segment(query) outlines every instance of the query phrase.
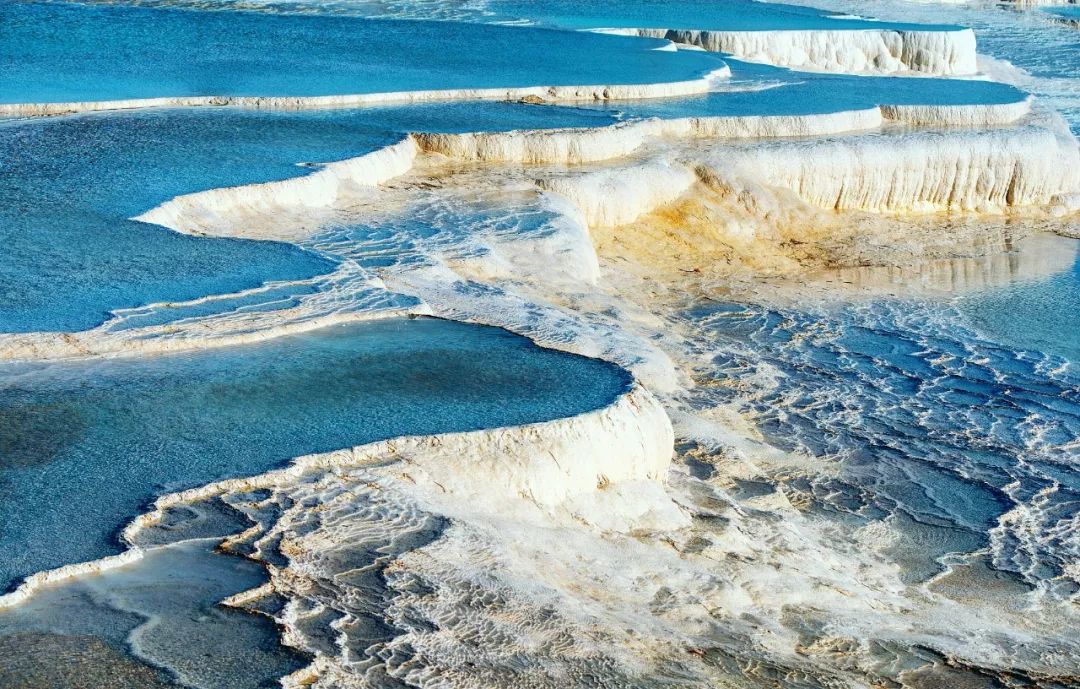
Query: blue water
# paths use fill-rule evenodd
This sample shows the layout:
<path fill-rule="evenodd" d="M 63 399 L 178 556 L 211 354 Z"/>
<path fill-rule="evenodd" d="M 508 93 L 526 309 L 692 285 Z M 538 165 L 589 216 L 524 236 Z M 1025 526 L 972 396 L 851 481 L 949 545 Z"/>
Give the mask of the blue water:
<path fill-rule="evenodd" d="M 0 665 L 0 686 L 27 689 L 73 689 L 78 686 L 99 689 L 164 689 L 168 687 L 212 687 L 216 689 L 247 689 L 280 687 L 279 678 L 304 666 L 310 661 L 278 643 L 278 631 L 271 619 L 219 605 L 224 598 L 266 583 L 263 566 L 237 557 L 223 557 L 212 552 L 216 541 L 194 541 L 149 552 L 139 563 L 98 576 L 81 578 L 42 591 L 17 608 L 0 610 L 0 650 L 5 662 Z"/>
<path fill-rule="evenodd" d="M 987 549 L 991 565 L 1031 586 L 1044 586 L 1065 596 L 1079 589 L 1066 572 L 1080 538 L 1073 520 L 1080 506 L 1080 336 L 1075 314 L 1080 310 L 1080 260 L 1065 273 L 937 300 L 910 298 L 859 301 L 840 306 L 772 307 L 758 304 L 704 303 L 689 313 L 725 352 L 715 360 L 717 378 L 743 379 L 761 369 L 779 373 L 776 386 L 743 398 L 714 385 L 700 395 L 719 395 L 752 416 L 770 443 L 789 451 L 808 453 L 840 467 L 840 473 L 788 480 L 789 488 L 809 493 L 823 509 L 839 518 L 860 521 L 893 518 L 909 538 L 901 563 L 910 578 L 921 579 L 940 571 L 939 558 Z M 998 518 L 1015 507 L 1029 512 L 1033 518 L 999 526 Z"/>
<path fill-rule="evenodd" d="M 217 479 L 259 473 L 303 454 L 328 451 L 400 435 L 470 430 L 562 418 L 606 405 L 628 387 L 629 376 L 610 364 L 535 347 L 530 341 L 498 329 L 428 319 L 373 322 L 280 338 L 264 344 L 142 359 L 6 366 L 0 369 L 0 526 L 0 587 L 34 572 L 118 552 L 113 534 L 160 493 L 201 485 Z"/>
<path fill-rule="evenodd" d="M 610 114 L 499 103 L 482 103 L 320 112 L 267 112 L 232 109 L 155 111 L 0 122 L 0 263 L 0 332 L 75 331 L 101 324 L 112 310 L 162 301 L 179 301 L 252 287 L 271 280 L 293 280 L 331 271 L 333 263 L 285 244 L 198 238 L 127 220 L 177 195 L 213 188 L 288 178 L 310 172 L 295 163 L 332 161 L 358 155 L 398 140 L 403 133 L 419 129 L 433 131 L 491 130 L 548 126 L 598 126 L 616 121 Z"/>
<path fill-rule="evenodd" d="M 1051 7 L 1045 8 L 1045 11 L 1051 14 L 1071 20 L 1075 20 L 1080 21 L 1080 5 L 1068 5 L 1070 6 L 1056 7 Z"/>
<path fill-rule="evenodd" d="M 5 248 L 0 261 L 0 331 L 80 330 L 102 323 L 112 309 L 166 300 L 180 300 L 256 286 L 265 281 L 297 279 L 331 271 L 332 263 L 288 245 L 189 237 L 128 219 L 180 193 L 300 174 L 295 161 L 336 157 L 348 149 L 362 152 L 385 142 L 353 127 L 311 120 L 278 118 L 251 113 L 219 112 L 213 124 L 190 113 L 153 112 L 121 117 L 78 117 L 0 123 L 0 241 Z"/>
<path fill-rule="evenodd" d="M 709 0 L 691 3 L 680 0 L 595 0 L 591 2 L 579 2 L 575 0 L 490 0 L 483 4 L 485 10 L 500 18 L 525 18 L 557 26 L 576 28 L 649 28 L 748 31 L 779 30 L 876 30 L 885 29 L 954 30 L 959 27 L 949 25 L 911 24 L 900 22 L 887 23 L 840 17 L 814 8 L 746 0 Z"/>
<path fill-rule="evenodd" d="M 602 0 L 590 2 L 571 0 L 481 0 L 466 2 L 455 0 L 427 0 L 423 2 L 386 2 L 374 0 L 117 0 L 159 7 L 175 6 L 217 10 L 253 9 L 275 13 L 339 15 L 404 19 L 430 19 L 475 22 L 518 23 L 525 21 L 564 28 L 651 28 L 746 31 L 831 29 L 836 30 L 896 29 L 951 30 L 958 28 L 952 24 L 914 24 L 902 21 L 884 23 L 836 14 L 808 7 L 750 0 L 701 0 L 697 2 L 678 0 Z"/>
<path fill-rule="evenodd" d="M 858 76 L 798 72 L 766 65 L 748 63 L 727 58 L 727 62 L 732 71 L 731 88 L 694 97 L 600 103 L 581 106 L 602 110 L 616 110 L 627 117 L 658 117 L 665 118 L 707 116 L 784 115 L 828 113 L 887 105 L 962 105 L 1015 103 L 1027 99 L 1027 94 L 1019 89 L 999 82 L 955 79 Z M 764 90 L 750 89 L 755 85 L 768 85 Z"/>
<path fill-rule="evenodd" d="M 723 65 L 718 55 L 653 50 L 663 42 L 529 28 L 457 23 L 449 32 L 444 22 L 386 21 L 330 16 L 285 16 L 253 12 L 203 12 L 104 5 L 43 4 L 19 1 L 0 3 L 0 24 L 5 28 L 0 48 L 0 103 L 53 102 L 204 95 L 305 96 L 460 88 L 590 84 L 649 83 L 694 79 Z"/>

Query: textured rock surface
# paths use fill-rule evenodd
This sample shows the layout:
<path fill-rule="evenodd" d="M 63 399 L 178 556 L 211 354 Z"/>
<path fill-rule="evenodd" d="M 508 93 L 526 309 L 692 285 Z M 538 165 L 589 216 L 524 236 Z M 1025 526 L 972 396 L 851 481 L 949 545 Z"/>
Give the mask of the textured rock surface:
<path fill-rule="evenodd" d="M 707 31 L 684 29 L 606 29 L 605 32 L 667 39 L 677 43 L 695 46 L 714 52 L 726 53 L 742 59 L 792 68 L 838 72 L 878 73 L 917 72 L 938 75 L 965 75 L 976 73 L 976 42 L 974 32 L 966 29 L 952 31 L 832 30 Z"/>

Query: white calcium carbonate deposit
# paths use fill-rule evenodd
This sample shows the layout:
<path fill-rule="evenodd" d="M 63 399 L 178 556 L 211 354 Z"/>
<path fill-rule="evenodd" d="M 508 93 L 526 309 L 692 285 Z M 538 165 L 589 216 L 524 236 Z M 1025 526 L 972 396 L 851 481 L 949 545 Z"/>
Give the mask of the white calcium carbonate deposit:
<path fill-rule="evenodd" d="M 977 72 L 975 35 L 969 28 L 946 31 L 848 30 L 787 30 L 733 31 L 641 28 L 637 29 L 600 29 L 606 33 L 661 38 L 711 51 L 725 53 L 746 60 L 805 70 L 887 73 L 916 72 L 937 75 L 969 75 Z"/>
<path fill-rule="evenodd" d="M 533 424 L 480 431 L 396 438 L 329 453 L 296 458 L 288 468 L 252 477 L 232 479 L 156 499 L 153 511 L 141 516 L 126 528 L 122 539 L 131 547 L 120 555 L 34 574 L 14 591 L 0 597 L 0 608 L 19 604 L 41 587 L 138 561 L 142 552 L 136 545 L 141 530 L 156 525 L 169 508 L 227 494 L 287 487 L 313 473 L 342 470 L 352 467 L 394 467 L 387 473 L 430 491 L 435 490 L 494 513 L 510 502 L 524 499 L 544 512 L 569 514 L 576 518 L 588 513 L 588 502 L 582 498 L 599 490 L 617 491 L 619 484 L 663 481 L 671 462 L 673 439 L 671 425 L 658 401 L 638 384 L 606 407 L 574 417 Z M 653 514 L 649 528 L 679 528 L 686 520 L 671 504 Z M 620 516 L 601 512 L 593 516 L 611 527 Z M 629 529 L 643 524 L 632 516 L 618 528 Z"/>
<path fill-rule="evenodd" d="M 135 218 L 187 233 L 228 234 L 226 228 L 235 224 L 233 214 L 244 211 L 270 217 L 290 207 L 318 208 L 330 205 L 350 186 L 373 187 L 410 171 L 418 151 L 470 162 L 571 165 L 624 158 L 638 151 L 649 139 L 772 139 L 830 135 L 876 129 L 888 122 L 941 126 L 1002 125 L 1017 121 L 1030 112 L 1030 100 L 998 105 L 948 106 L 888 106 L 824 114 L 761 116 L 728 116 L 636 121 L 600 128 L 448 134 L 419 133 L 393 145 L 353 159 L 330 164 L 309 175 L 279 182 L 205 191 L 178 197 Z M 973 155 L 1005 145 L 1002 160 L 1026 150 L 1034 160 L 1046 156 L 1047 169 L 1075 154 L 1073 143 L 1030 132 L 1022 134 L 1008 130 L 986 140 L 958 135 L 943 135 L 938 139 L 968 148 Z M 648 192 L 657 196 L 651 201 L 638 197 L 633 202 L 639 205 L 673 200 L 682 191 L 674 192 L 687 177 L 678 171 L 675 183 Z M 786 148 L 785 154 L 808 162 L 826 144 L 811 142 Z M 933 160 L 936 144 L 928 137 L 928 145 L 906 152 L 909 157 L 926 150 Z M 1019 197 L 1009 205 L 1020 206 L 1043 202 L 1047 199 Z M 898 148 L 917 143 L 918 139 L 888 138 Z M 623 169 L 634 179 L 650 176 L 648 170 Z M 1071 179 L 1064 177 L 1058 185 L 1068 190 Z M 883 158 L 888 158 L 888 147 L 877 147 Z M 638 213 L 626 211 L 626 217 L 634 218 Z M 843 184 L 847 177 L 837 177 L 835 182 Z M 625 177 L 618 183 L 634 185 Z M 605 219 L 604 224 L 620 224 Z"/>
<path fill-rule="evenodd" d="M 1056 606 L 1036 620 L 992 600 L 961 603 L 928 587 L 907 587 L 895 565 L 875 555 L 892 544 L 887 526 L 840 533 L 805 514 L 779 489 L 735 501 L 727 488 L 775 472 L 799 476 L 811 460 L 760 444 L 747 419 L 701 395 L 696 375 L 718 352 L 681 312 L 688 296 L 707 290 L 698 263 L 796 266 L 843 225 L 838 212 L 859 213 L 866 232 L 898 228 L 879 214 L 950 213 L 976 224 L 1007 217 L 1047 218 L 1075 214 L 1080 193 L 1080 155 L 1075 139 L 1031 116 L 1031 102 L 998 105 L 880 107 L 813 115 L 707 117 L 627 122 L 603 128 L 409 135 L 384 148 L 284 181 L 199 192 L 175 198 L 135 218 L 186 233 L 287 240 L 340 261 L 337 272 L 309 281 L 320 289 L 289 310 L 191 317 L 144 328 L 0 336 L 0 357 L 25 359 L 117 354 L 230 344 L 352 319 L 419 313 L 502 326 L 547 346 L 610 360 L 632 371 L 638 383 L 607 407 L 575 417 L 519 427 L 391 440 L 298 459 L 287 469 L 163 497 L 123 533 L 132 548 L 121 556 L 36 575 L 0 603 L 14 605 L 43 585 L 137 560 L 140 536 L 176 506 L 220 499 L 249 516 L 252 527 L 227 539 L 224 547 L 266 564 L 270 582 L 227 601 L 271 616 L 282 625 L 284 642 L 311 654 L 311 665 L 284 680 L 288 686 L 362 687 L 392 680 L 432 686 L 702 686 L 738 674 L 749 688 L 774 686 L 778 676 L 825 686 L 894 686 L 906 673 L 976 665 L 989 673 L 1075 671 L 1023 648 L 1026 637 L 1075 628 L 1075 610 Z M 662 33 L 671 39 L 781 64 L 828 69 L 965 73 L 975 70 L 971 32 L 846 32 Z M 459 98 L 624 98 L 704 92 L 705 80 L 674 85 L 453 93 Z M 364 267 L 365 240 L 348 234 L 349 225 L 376 223 L 393 235 L 396 219 L 434 209 L 431 236 L 382 239 L 381 251 L 419 259 Z M 528 213 L 543 220 L 520 235 L 461 224 L 478 208 L 515 218 Z M 682 454 L 706 457 L 716 477 L 691 481 L 686 464 L 670 465 L 676 438 Z M 746 375 L 765 386 L 771 373 L 763 367 Z M 73 109 L 59 104 L 25 111 L 37 114 Z M 407 295 L 416 305 L 401 307 L 387 295 Z"/>
<path fill-rule="evenodd" d="M 527 99 L 545 102 L 567 102 L 688 96 L 707 92 L 715 81 L 729 76 L 730 68 L 722 67 L 698 79 L 664 83 L 567 86 L 536 86 L 516 88 L 452 89 L 315 96 L 234 96 L 214 95 L 183 97 L 168 97 L 98 101 L 41 103 L 18 103 L 0 104 L 0 116 L 44 116 L 79 112 L 166 107 L 233 106 L 250 108 L 303 109 L 338 107 L 358 107 L 367 105 L 420 103 L 441 101 L 496 100 L 517 101 Z"/>
<path fill-rule="evenodd" d="M 198 192 L 173 199 L 135 218 L 187 233 L 305 242 L 324 225 L 339 221 L 340 209 L 359 202 L 381 204 L 380 184 L 394 179 L 402 194 L 447 163 L 513 167 L 523 187 L 555 194 L 569 201 L 568 227 L 577 227 L 576 212 L 590 228 L 622 225 L 684 197 L 701 180 L 715 189 L 738 189 L 762 203 L 780 190 L 815 208 L 880 212 L 975 211 L 983 213 L 1049 212 L 1060 217 L 1075 212 L 1080 170 L 1076 140 L 1037 121 L 994 129 L 893 130 L 892 123 L 909 110 L 871 109 L 801 116 L 711 117 L 636 121 L 598 128 L 451 134 L 415 134 L 382 149 L 287 180 Z M 49 358 L 133 351 L 161 351 L 245 342 L 347 320 L 403 313 L 386 298 L 382 278 L 346 260 L 325 283 L 324 291 L 304 300 L 292 314 L 254 312 L 227 318 L 191 319 L 182 323 L 110 332 L 108 326 L 73 334 L 30 333 L 0 336 L 0 352 L 6 358 Z M 938 125 L 998 122 L 1029 113 L 1029 101 L 998 106 L 920 107 L 913 118 Z M 584 274 L 595 276 L 595 256 L 575 249 Z M 428 313 L 422 303 L 403 312 Z"/>

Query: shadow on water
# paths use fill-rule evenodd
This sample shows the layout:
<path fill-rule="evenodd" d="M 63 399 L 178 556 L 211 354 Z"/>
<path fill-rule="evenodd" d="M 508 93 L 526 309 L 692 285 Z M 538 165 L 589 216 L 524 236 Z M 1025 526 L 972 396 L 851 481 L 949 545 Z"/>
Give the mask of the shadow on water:
<path fill-rule="evenodd" d="M 0 407 L 0 471 L 39 464 L 46 464 L 54 460 L 67 447 L 77 443 L 88 428 L 88 420 L 86 416 L 60 402 L 48 402 Z"/>

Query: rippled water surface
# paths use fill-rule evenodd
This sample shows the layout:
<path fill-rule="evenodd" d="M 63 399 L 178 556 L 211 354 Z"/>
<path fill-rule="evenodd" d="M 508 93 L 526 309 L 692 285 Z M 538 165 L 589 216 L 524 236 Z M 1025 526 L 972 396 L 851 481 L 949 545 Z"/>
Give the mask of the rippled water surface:
<path fill-rule="evenodd" d="M 734 78 L 699 97 L 547 106 L 500 102 L 288 112 L 223 107 L 0 121 L 0 332 L 76 331 L 102 324 L 116 309 L 129 309 L 113 331 L 253 309 L 285 309 L 336 289 L 344 309 L 363 310 L 353 277 L 382 276 L 395 290 L 416 287 L 400 274 L 420 267 L 432 281 L 460 277 L 435 298 L 496 304 L 516 278 L 513 249 L 549 257 L 554 269 L 583 274 L 597 266 L 587 231 L 531 182 L 553 170 L 507 168 L 500 187 L 466 166 L 386 186 L 387 207 L 341 198 L 342 210 L 304 246 L 186 236 L 130 219 L 179 194 L 293 177 L 400 140 L 407 133 L 602 126 L 637 117 L 816 113 L 881 105 L 1007 103 L 1025 97 L 1016 87 L 986 81 L 803 74 L 671 48 L 663 42 L 551 29 L 641 26 L 732 30 L 901 27 L 914 20 L 975 25 L 982 49 L 1029 71 L 1021 76 L 1001 61 L 986 65 L 1045 97 L 1079 129 L 1077 32 L 1045 15 L 974 3 L 956 7 L 883 1 L 821 0 L 840 12 L 881 13 L 895 24 L 739 0 L 681 1 L 128 0 L 93 4 L 0 2 L 0 100 L 18 102 L 193 95 L 314 95 L 447 88 L 654 82 L 697 77 L 727 62 Z M 713 489 L 676 564 L 701 563 L 694 575 L 632 567 L 621 552 L 608 561 L 556 535 L 532 533 L 496 553 L 502 521 L 459 554 L 481 574 L 463 595 L 484 629 L 496 628 L 515 666 L 525 645 L 553 669 L 582 649 L 562 637 L 544 647 L 560 613 L 529 598 L 539 579 L 515 553 L 551 539 L 541 561 L 629 565 L 559 592 L 597 606 L 579 679 L 596 682 L 589 659 L 637 653 L 631 644 L 605 656 L 603 642 L 645 609 L 680 631 L 680 606 L 708 612 L 707 644 L 745 623 L 755 634 L 781 630 L 780 654 L 753 644 L 717 671 L 753 686 L 842 686 L 846 676 L 896 677 L 900 667 L 849 669 L 864 659 L 918 656 L 922 637 L 964 635 L 938 613 L 962 598 L 926 603 L 953 573 L 967 567 L 967 588 L 1031 613 L 1031 656 L 1049 666 L 1072 648 L 1047 632 L 1050 606 L 1080 592 L 1080 269 L 1076 242 L 1053 240 L 1045 265 L 1025 245 L 976 264 L 947 261 L 933 270 L 948 283 L 928 291 L 868 268 L 843 296 L 699 301 L 673 317 L 679 334 L 655 337 L 659 349 L 685 332 L 708 356 L 693 363 L 697 385 L 684 393 L 692 413 L 733 407 L 772 445 L 800 459 L 772 475 L 751 457 L 713 482 L 727 449 L 675 469 L 666 490 L 684 508 Z M 631 384 L 628 374 L 604 362 L 545 350 L 503 330 L 430 319 L 394 320 L 335 327 L 252 345 L 165 356 L 0 365 L 0 590 L 35 572 L 117 553 L 117 531 L 164 493 L 282 466 L 292 458 L 400 435 L 459 431 L 564 418 L 606 405 Z M 278 630 L 266 619 L 219 606 L 221 599 L 264 582 L 260 566 L 212 552 L 220 538 L 250 525 L 220 504 L 183 505 L 139 537 L 155 547 L 139 563 L 49 587 L 0 618 L 0 686 L 269 687 L 307 661 L 277 644 Z M 577 316 L 615 333 L 618 297 L 574 281 L 567 314 L 525 290 L 502 317 L 566 342 L 580 335 Z M 403 514 L 388 509 L 384 539 L 348 540 L 348 577 L 379 585 L 371 559 L 388 559 L 437 538 L 442 521 L 422 514 L 415 531 L 394 531 Z M 838 562 L 896 574 L 902 585 L 856 587 L 845 569 L 822 579 L 784 545 L 818 548 L 826 569 Z M 845 627 L 861 609 L 923 629 L 881 630 L 888 643 L 864 653 L 879 638 Z M 381 597 L 371 596 L 372 638 L 393 637 Z M 361 480 L 342 489 L 364 509 L 379 507 Z M 407 593 L 429 600 L 454 562 Z M 823 676 L 797 673 L 806 651 L 810 638 Z M 669 552 L 669 544 L 635 532 L 634 547 Z M 499 590 L 497 564 L 529 583 Z M 620 536 L 606 533 L 580 541 L 614 548 Z M 624 340 L 588 344 L 618 357 Z M 315 281 L 345 264 L 356 273 Z M 270 282 L 257 296 L 231 293 Z M 817 590 L 822 606 L 804 605 Z"/>
<path fill-rule="evenodd" d="M 0 332 L 83 330 L 105 321 L 112 310 L 155 302 L 186 300 L 253 287 L 267 281 L 300 279 L 331 271 L 334 263 L 289 245 L 185 236 L 156 226 L 128 220 L 177 195 L 221 187 L 296 177 L 310 171 L 296 163 L 333 161 L 359 155 L 396 141 L 409 131 L 460 131 L 476 128 L 495 130 L 548 126 L 597 126 L 614 122 L 610 115 L 576 109 L 534 107 L 503 103 L 466 103 L 340 111 L 276 112 L 224 109 L 165 110 L 0 122 L 0 241 L 5 246 L 0 260 Z"/>
<path fill-rule="evenodd" d="M 1077 592 L 1077 583 L 1068 569 L 1080 552 L 1080 331 L 1075 315 L 1080 309 L 1080 265 L 1077 261 L 1061 273 L 1040 279 L 1027 279 L 944 298 L 888 298 L 808 308 L 739 304 L 704 304 L 690 315 L 729 350 L 715 361 L 720 379 L 762 375 L 773 382 L 746 398 L 728 397 L 750 415 L 773 445 L 835 463 L 842 471 L 790 486 L 807 493 L 842 520 L 889 520 L 905 538 L 892 551 L 913 582 L 940 572 L 942 565 L 983 554 L 996 569 L 1014 574 L 1026 584 L 1063 597 Z"/>

